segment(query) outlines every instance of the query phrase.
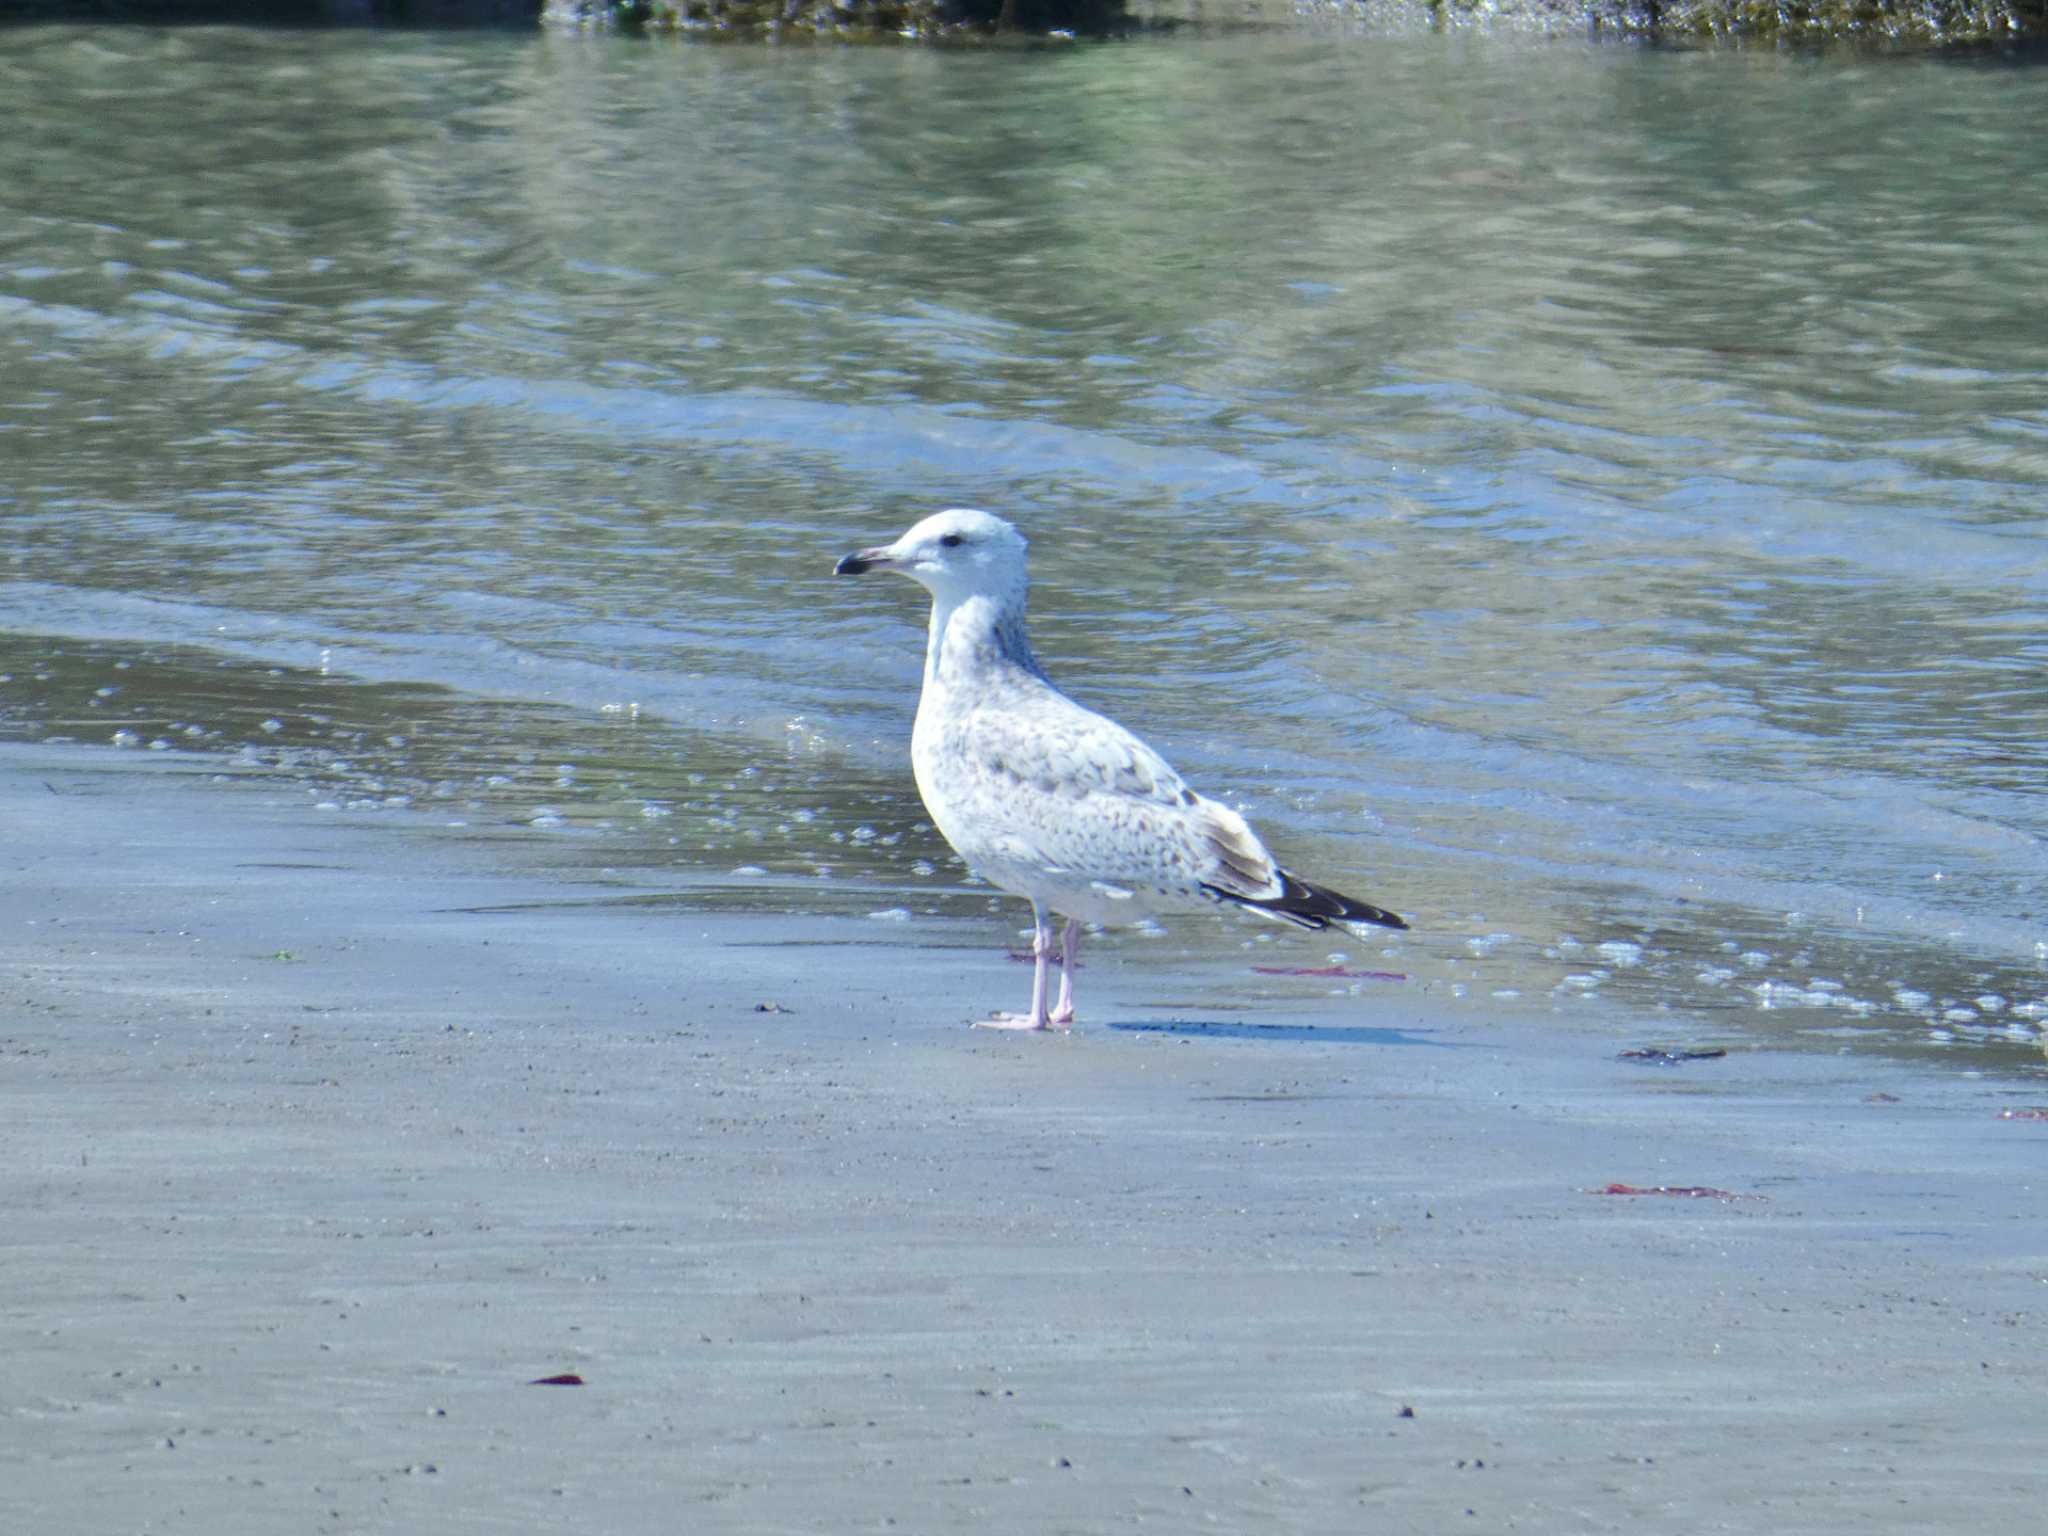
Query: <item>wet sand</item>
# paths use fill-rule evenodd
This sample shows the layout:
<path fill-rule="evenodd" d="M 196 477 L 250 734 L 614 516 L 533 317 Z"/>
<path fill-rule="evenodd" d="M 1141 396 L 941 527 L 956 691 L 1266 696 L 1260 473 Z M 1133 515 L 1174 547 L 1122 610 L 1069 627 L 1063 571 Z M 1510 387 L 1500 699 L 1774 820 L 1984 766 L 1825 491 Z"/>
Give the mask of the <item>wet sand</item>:
<path fill-rule="evenodd" d="M 1025 982 L 996 952 L 1013 926 L 623 907 L 503 846 L 415 821 L 316 813 L 296 789 L 216 785 L 197 761 L 88 748 L 0 748 L 0 1198 L 9 1216 L 0 1286 L 0 1530 L 28 1533 L 894 1531 L 2019 1531 L 2040 1518 L 2048 1124 L 1998 1118 L 2048 1093 L 1849 1055 L 1748 1052 L 1665 1071 L 1618 1062 L 1612 1023 L 1436 1007 L 1397 988 L 1364 999 L 1311 997 L 1209 1019 L 1189 1003 L 1235 954 L 1178 978 L 1108 953 L 1084 974 L 1082 1029 L 1055 1039 L 973 1033 L 962 1021 Z M 1741 1199 L 1599 1195 L 1612 1184 L 1718 1187 Z"/>

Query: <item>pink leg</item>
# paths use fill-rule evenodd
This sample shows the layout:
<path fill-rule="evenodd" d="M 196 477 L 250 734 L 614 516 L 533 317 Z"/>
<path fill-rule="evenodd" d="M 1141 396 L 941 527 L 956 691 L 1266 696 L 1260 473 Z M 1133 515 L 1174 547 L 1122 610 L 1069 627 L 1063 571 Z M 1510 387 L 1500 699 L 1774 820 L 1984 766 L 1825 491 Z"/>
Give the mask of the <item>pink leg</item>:
<path fill-rule="evenodd" d="M 1069 918 L 1064 929 L 1061 954 L 1061 980 L 1057 1002 L 1049 1015 L 1050 1022 L 1055 1025 L 1070 1026 L 1076 1017 L 1073 995 L 1073 976 L 1076 968 L 1081 924 L 1077 919 Z"/>
<path fill-rule="evenodd" d="M 1034 926 L 1034 981 L 1030 1015 L 999 1013 L 975 1022 L 975 1027 L 1026 1030 L 1047 1030 L 1057 1025 L 1064 1028 L 1065 1022 L 1049 1015 L 1046 1004 L 1049 963 L 1054 941 L 1050 916 L 1033 902 Z"/>

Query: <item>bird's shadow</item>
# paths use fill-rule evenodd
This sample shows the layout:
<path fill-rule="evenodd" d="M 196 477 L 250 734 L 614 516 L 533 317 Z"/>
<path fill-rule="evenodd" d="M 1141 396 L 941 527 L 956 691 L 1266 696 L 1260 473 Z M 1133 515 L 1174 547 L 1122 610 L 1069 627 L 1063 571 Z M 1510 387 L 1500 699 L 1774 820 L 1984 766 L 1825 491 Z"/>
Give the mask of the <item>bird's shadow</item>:
<path fill-rule="evenodd" d="M 1321 1026 L 1179 1019 L 1112 1021 L 1101 1026 L 1109 1030 L 1131 1033 L 1172 1035 L 1200 1039 L 1242 1039 L 1266 1042 L 1299 1041 L 1367 1046 L 1459 1049 L 1463 1046 L 1399 1029 L 1362 1026 Z"/>

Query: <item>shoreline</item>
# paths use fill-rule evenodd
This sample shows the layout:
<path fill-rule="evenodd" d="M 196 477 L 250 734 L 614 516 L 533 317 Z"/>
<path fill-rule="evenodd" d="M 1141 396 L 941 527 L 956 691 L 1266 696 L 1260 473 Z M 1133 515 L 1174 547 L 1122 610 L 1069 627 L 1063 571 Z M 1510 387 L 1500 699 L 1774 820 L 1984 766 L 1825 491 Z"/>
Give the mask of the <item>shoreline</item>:
<path fill-rule="evenodd" d="M 1416 992 L 1256 1001 L 1191 1021 L 1111 953 L 1092 970 L 1075 1034 L 1046 1040 L 970 1031 L 962 1021 L 1024 979 L 994 953 L 1008 917 L 964 945 L 958 920 L 767 915 L 624 903 L 590 880 L 519 867 L 486 837 L 314 814 L 281 787 L 216 785 L 212 761 L 11 744 L 0 748 L 0 1138 L 12 1232 L 0 1323 L 13 1369 L 0 1436 L 0 1526 L 28 1531 L 914 1530 L 1624 1530 L 1927 1531 L 2032 1515 L 2040 1486 L 2026 1429 L 2048 1372 L 2034 1343 L 2048 1297 L 2038 1124 L 1998 1116 L 2048 1099 L 2029 1083 L 1861 1056 L 1749 1051 L 1667 1072 L 1615 1062 L 1609 1031 L 1538 1009 L 1453 1007 Z M 1740 1199 L 1602 1195 L 1608 1185 L 1716 1188 Z M 1178 979 L 1184 999 L 1223 979 L 1222 961 Z"/>

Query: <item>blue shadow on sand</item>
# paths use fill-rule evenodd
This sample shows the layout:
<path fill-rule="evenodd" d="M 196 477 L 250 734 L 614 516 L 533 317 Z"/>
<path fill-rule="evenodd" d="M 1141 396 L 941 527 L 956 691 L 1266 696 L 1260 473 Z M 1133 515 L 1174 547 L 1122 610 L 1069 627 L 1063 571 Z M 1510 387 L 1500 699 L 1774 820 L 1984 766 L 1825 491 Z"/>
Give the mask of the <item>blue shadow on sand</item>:
<path fill-rule="evenodd" d="M 1260 1024 L 1237 1021 L 1168 1020 L 1111 1022 L 1101 1027 L 1122 1032 L 1177 1035 L 1190 1038 L 1298 1041 L 1357 1045 L 1423 1047 L 1458 1049 L 1466 1047 L 1393 1028 Z"/>

